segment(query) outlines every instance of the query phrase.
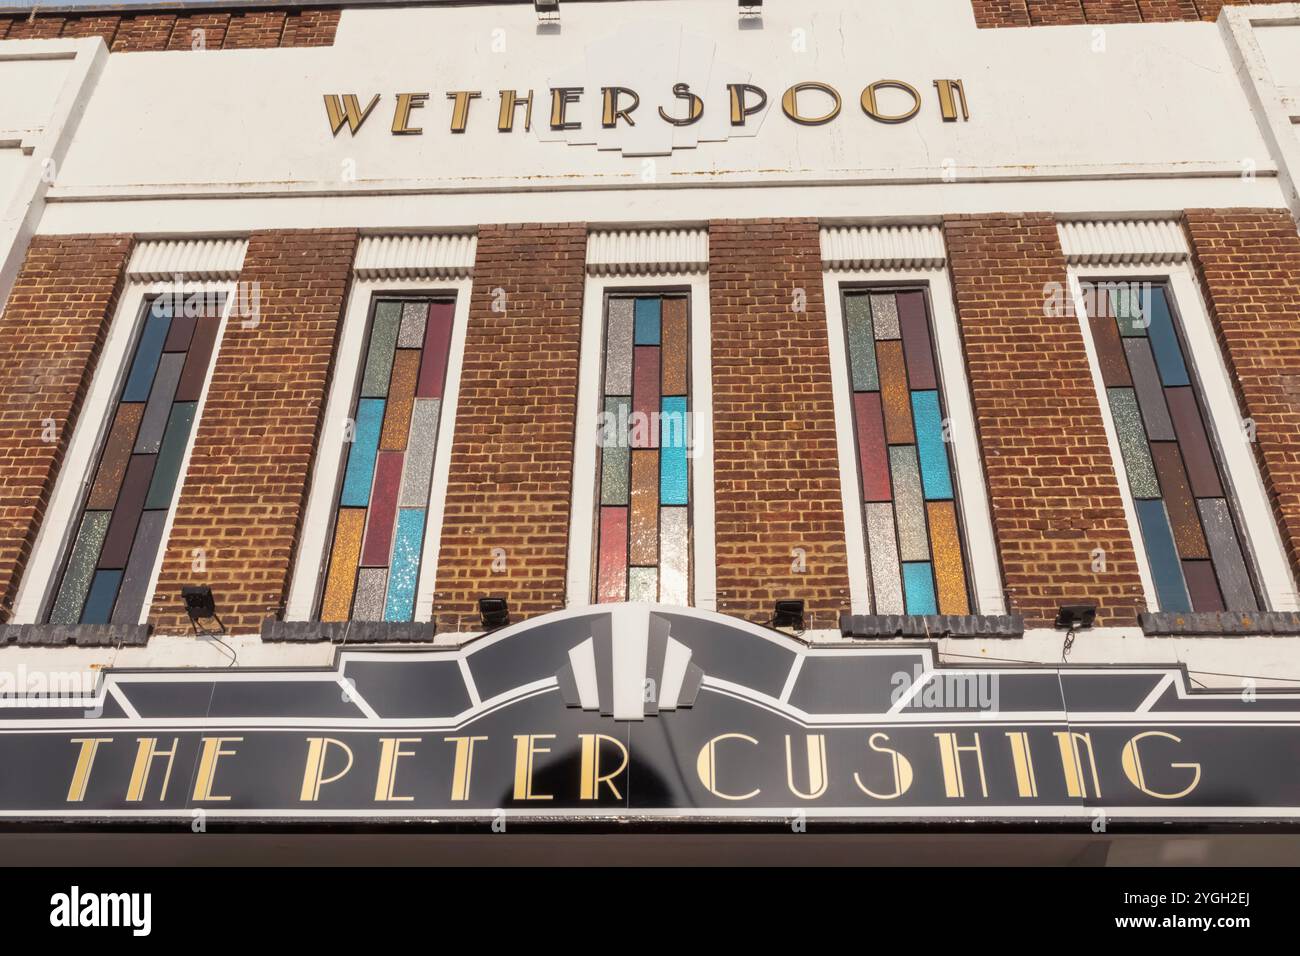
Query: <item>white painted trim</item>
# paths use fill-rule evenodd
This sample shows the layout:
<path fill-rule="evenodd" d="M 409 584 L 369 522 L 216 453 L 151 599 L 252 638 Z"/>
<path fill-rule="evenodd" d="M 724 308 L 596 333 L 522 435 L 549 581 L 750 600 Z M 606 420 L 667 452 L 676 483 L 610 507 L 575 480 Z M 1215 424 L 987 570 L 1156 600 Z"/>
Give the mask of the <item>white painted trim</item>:
<path fill-rule="evenodd" d="M 1069 272 L 1076 313 L 1087 349 L 1090 366 L 1146 594 L 1148 609 L 1158 610 L 1157 599 L 1096 354 L 1078 284 L 1082 277 L 1109 280 L 1167 280 L 1177 314 L 1181 317 L 1189 353 L 1184 357 L 1202 386 L 1204 403 L 1210 414 L 1211 441 L 1220 452 L 1232 500 L 1242 519 L 1246 539 L 1242 543 L 1256 570 L 1268 609 L 1283 611 L 1300 610 L 1296 588 L 1279 529 L 1274 521 L 1263 479 L 1242 427 L 1245 418 L 1236 400 L 1231 376 L 1219 345 L 1190 263 L 1184 262 L 1154 272 L 1131 266 L 1071 266 Z"/>
<path fill-rule="evenodd" d="M 866 549 L 844 320 L 840 287 L 863 283 L 923 286 L 927 287 L 942 399 L 949 419 L 953 445 L 954 491 L 966 545 L 976 614 L 1006 614 L 1006 602 L 992 525 L 981 452 L 966 373 L 964 350 L 946 269 L 913 269 L 909 270 L 846 270 L 824 273 L 827 326 L 850 584 L 850 606 L 853 614 L 873 613 Z"/>
<path fill-rule="evenodd" d="M 95 359 L 95 370 L 56 480 L 49 504 L 15 600 L 12 624 L 37 623 L 75 534 L 83 503 L 94 478 L 94 470 L 111 424 L 116 402 L 127 377 L 129 361 L 143 327 L 143 307 L 146 296 L 174 291 L 173 283 L 129 282 L 121 294 L 100 354 Z M 175 489 L 165 523 L 155 564 L 138 624 L 147 620 L 176 511 L 184 487 L 193 446 L 200 429 L 210 383 L 222 347 L 235 299 L 233 283 L 208 281 L 183 284 L 186 293 L 204 289 L 226 293 L 226 301 Z"/>
<path fill-rule="evenodd" d="M 589 234 L 586 249 L 587 268 L 590 275 L 622 275 L 649 276 L 673 273 L 698 273 L 707 271 L 709 262 L 709 236 L 707 228 L 675 229 L 596 230 Z"/>
<path fill-rule="evenodd" d="M 71 145 L 80 121 L 100 76 L 108 61 L 108 48 L 100 37 L 72 39 L 0 41 L 0 61 L 51 59 L 72 61 L 61 89 L 42 129 L 31 146 L 26 167 L 10 196 L 0 195 L 0 273 L 0 310 L 6 301 L 23 262 L 30 239 L 39 230 L 51 184 Z M 27 141 L 24 136 L 21 148 L 27 149 Z"/>
<path fill-rule="evenodd" d="M 711 330 L 708 275 L 659 273 L 644 276 L 588 277 L 585 284 L 578 387 L 566 595 L 566 607 L 584 607 L 592 604 L 593 573 L 595 566 L 595 517 L 598 506 L 596 434 L 600 409 L 600 390 L 603 373 L 604 305 L 606 292 L 637 289 L 684 288 L 689 294 L 690 338 L 690 408 L 693 444 L 690 491 L 693 546 L 691 576 L 694 607 L 711 611 L 716 610 L 716 571 Z"/>
<path fill-rule="evenodd" d="M 1096 392 L 1110 455 L 1120 489 L 1122 504 L 1136 557 L 1147 609 L 1157 609 L 1156 593 L 1150 566 L 1140 534 L 1136 510 L 1130 490 L 1116 430 L 1102 379 L 1098 355 L 1092 334 L 1080 283 L 1080 275 L 1122 274 L 1134 271 L 1133 267 L 1081 267 L 1070 266 L 1067 271 L 1070 296 L 1085 348 L 1085 354 Z"/>
<path fill-rule="evenodd" d="M 452 335 L 439 426 L 414 615 L 415 622 L 431 621 L 435 597 L 437 565 L 456 418 L 472 283 L 471 279 L 357 278 L 353 283 L 336 349 L 336 362 L 323 417 L 302 526 L 302 534 L 284 612 L 285 621 L 315 621 L 333 524 L 338 482 L 344 458 L 343 425 L 351 414 L 364 353 L 372 299 L 376 294 L 399 292 L 455 295 Z"/>
<path fill-rule="evenodd" d="M 355 276 L 364 279 L 453 279 L 471 277 L 476 254 L 477 236 L 473 233 L 444 235 L 384 235 L 362 236 L 359 241 L 354 265 Z"/>
<path fill-rule="evenodd" d="M 236 280 L 241 272 L 247 248 L 247 239 L 223 239 L 169 239 L 140 241 L 134 246 L 126 271 L 128 281 L 159 282 L 172 282 L 178 274 L 187 280 Z"/>
<path fill-rule="evenodd" d="M 824 268 L 834 271 L 850 270 L 941 269 L 946 262 L 946 247 L 941 227 L 934 225 L 858 225 L 824 227 L 820 229 L 820 246 Z"/>
<path fill-rule="evenodd" d="M 1261 168 L 1251 180 L 1242 179 L 1239 168 L 1210 179 L 1188 174 L 1175 178 L 1124 177 L 1097 184 L 1079 167 L 1074 175 L 1044 182 L 1018 176 L 1005 181 L 985 182 L 961 178 L 953 182 L 897 181 L 753 185 L 717 182 L 681 188 L 600 188 L 519 192 L 454 189 L 395 197 L 350 190 L 328 199 L 303 195 L 232 196 L 195 202 L 184 196 L 144 200 L 122 198 L 97 202 L 60 202 L 51 194 L 39 225 L 41 234 L 118 233 L 181 235 L 243 234 L 256 229 L 346 228 L 380 231 L 446 229 L 462 230 L 469 224 L 576 221 L 633 227 L 649 222 L 687 222 L 733 217 L 739 209 L 752 218 L 814 217 L 831 224 L 844 219 L 846 210 L 869 210 L 878 222 L 914 222 L 950 214 L 998 213 L 1018 209 L 1049 209 L 1074 217 L 1114 214 L 1154 217 L 1173 215 L 1186 208 L 1278 207 L 1287 204 L 1275 175 Z"/>
<path fill-rule="evenodd" d="M 1267 174 L 1276 177 L 1285 202 L 1294 217 L 1300 217 L 1300 189 L 1296 183 L 1300 173 L 1300 143 L 1290 105 L 1283 91 L 1278 87 L 1256 35 L 1258 29 L 1274 26 L 1288 26 L 1300 21 L 1300 4 L 1289 3 L 1264 6 L 1224 7 L 1219 14 L 1218 26 L 1237 76 L 1270 154 L 1269 162 L 1260 164 L 1275 171 Z"/>
<path fill-rule="evenodd" d="M 1191 255 L 1185 232 L 1178 218 L 1163 219 L 1070 220 L 1058 222 L 1058 235 L 1068 264 L 1077 265 L 1122 264 L 1149 266 L 1186 261 Z"/>

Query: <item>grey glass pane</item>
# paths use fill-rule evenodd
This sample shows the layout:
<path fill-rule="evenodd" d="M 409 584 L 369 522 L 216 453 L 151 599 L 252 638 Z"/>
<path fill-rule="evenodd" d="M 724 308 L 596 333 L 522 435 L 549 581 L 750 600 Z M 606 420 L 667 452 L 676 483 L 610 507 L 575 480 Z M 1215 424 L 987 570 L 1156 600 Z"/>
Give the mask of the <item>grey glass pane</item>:
<path fill-rule="evenodd" d="M 1126 338 L 1124 345 L 1148 437 L 1152 441 L 1175 441 L 1175 432 L 1164 397 L 1164 393 L 1148 340 L 1144 338 Z"/>
<path fill-rule="evenodd" d="M 1160 498 L 1160 491 L 1148 444 L 1146 439 L 1134 389 L 1124 388 L 1108 388 L 1107 393 L 1132 494 L 1137 498 Z"/>
<path fill-rule="evenodd" d="M 633 326 L 634 300 L 625 298 L 609 299 L 608 308 L 609 312 L 606 344 L 605 381 L 604 391 L 606 395 L 631 395 L 632 389 L 633 342 Z"/>
<path fill-rule="evenodd" d="M 134 451 L 138 454 L 150 454 L 157 453 L 167 424 L 180 375 L 186 359 L 186 353 L 166 353 L 161 358 L 138 433 Z"/>
<path fill-rule="evenodd" d="M 388 572 L 386 568 L 362 568 L 358 574 L 358 580 L 352 615 L 352 620 L 365 621 L 383 621 L 386 594 L 387 576 Z"/>
<path fill-rule="evenodd" d="M 413 408 L 400 500 L 401 507 L 428 507 L 432 472 L 436 450 L 441 404 L 441 399 L 416 399 Z"/>
<path fill-rule="evenodd" d="M 429 309 L 428 301 L 405 302 L 401 306 L 401 321 L 397 345 L 401 348 L 421 348 L 424 343 L 425 327 Z M 390 303 L 383 303 L 381 307 Z M 396 306 L 397 302 L 390 305 Z"/>
<path fill-rule="evenodd" d="M 870 297 L 865 295 L 846 296 L 845 304 L 852 382 L 854 391 L 873 391 L 879 389 L 879 381 L 872 323 Z"/>
<path fill-rule="evenodd" d="M 915 448 L 911 446 L 896 446 L 889 449 L 891 473 L 893 478 L 896 514 L 901 561 L 924 561 L 929 559 L 929 547 L 924 500 L 918 463 Z"/>
<path fill-rule="evenodd" d="M 49 624 L 74 624 L 80 621 L 81 612 L 94 575 L 95 567 L 111 516 L 110 511 L 91 511 L 84 515 L 69 559 L 55 604 L 49 616 Z"/>
<path fill-rule="evenodd" d="M 1227 502 L 1224 498 L 1199 499 L 1198 505 L 1211 555 L 1227 609 L 1231 611 L 1258 611 L 1259 607 L 1246 565 L 1241 546 L 1235 531 Z"/>
<path fill-rule="evenodd" d="M 893 505 L 889 503 L 867 503 L 865 509 L 871 580 L 874 599 L 874 612 L 878 614 L 901 614 L 904 610 L 900 566 L 895 535 Z"/>
<path fill-rule="evenodd" d="M 901 338 L 896 298 L 893 293 L 871 295 L 872 309 L 872 315 L 876 338 L 880 340 L 896 340 Z"/>
<path fill-rule="evenodd" d="M 362 397 L 386 397 L 399 327 L 401 312 L 396 303 L 380 303 L 377 307 L 367 355 L 361 393 Z M 392 305 L 396 308 L 384 308 Z"/>
<path fill-rule="evenodd" d="M 131 553 L 113 612 L 112 622 L 133 624 L 139 621 L 155 564 L 167 515 L 165 510 L 143 512 L 140 520 Z"/>

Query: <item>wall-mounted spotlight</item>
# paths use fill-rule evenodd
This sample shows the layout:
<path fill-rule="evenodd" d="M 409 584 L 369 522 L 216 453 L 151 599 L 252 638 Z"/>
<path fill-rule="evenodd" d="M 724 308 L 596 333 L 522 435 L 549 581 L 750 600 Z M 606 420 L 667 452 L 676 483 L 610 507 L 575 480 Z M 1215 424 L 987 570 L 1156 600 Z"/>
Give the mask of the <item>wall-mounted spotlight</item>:
<path fill-rule="evenodd" d="M 743 19 L 752 19 L 761 17 L 762 13 L 763 0 L 738 0 L 739 15 Z"/>
<path fill-rule="evenodd" d="M 507 600 L 503 597 L 479 597 L 478 606 L 481 622 L 484 630 L 492 630 L 510 624 L 510 615 Z"/>
<path fill-rule="evenodd" d="M 206 585 L 182 586 L 182 596 L 186 611 L 196 635 L 214 633 L 201 626 L 200 622 L 206 620 L 215 620 L 222 634 L 226 630 L 215 610 L 215 601 L 210 586 Z"/>
<path fill-rule="evenodd" d="M 1096 605 L 1079 604 L 1075 605 L 1064 605 L 1059 607 L 1055 623 L 1057 629 L 1072 631 L 1091 628 L 1094 624 L 1097 611 Z"/>
<path fill-rule="evenodd" d="M 789 628 L 798 631 L 804 630 L 805 612 L 805 601 L 801 599 L 780 599 L 775 601 L 771 627 L 777 628 Z"/>
<path fill-rule="evenodd" d="M 558 22 L 560 18 L 559 5 L 559 0 L 533 0 L 533 4 L 537 15 L 538 21 L 542 23 L 549 23 Z"/>

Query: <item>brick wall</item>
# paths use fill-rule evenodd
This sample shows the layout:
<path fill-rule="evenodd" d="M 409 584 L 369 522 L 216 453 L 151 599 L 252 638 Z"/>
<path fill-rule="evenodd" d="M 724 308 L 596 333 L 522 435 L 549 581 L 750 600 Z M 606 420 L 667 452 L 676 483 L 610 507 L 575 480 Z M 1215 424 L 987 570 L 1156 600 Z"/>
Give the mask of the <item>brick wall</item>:
<path fill-rule="evenodd" d="M 1300 237 L 1288 211 L 1284 209 L 1187 210 L 1185 220 L 1203 293 L 1230 371 L 1243 414 L 1254 421 L 1256 428 L 1255 454 L 1263 475 L 1269 499 L 1293 568 L 1300 572 L 1300 390 Z"/>
<path fill-rule="evenodd" d="M 1050 625 L 1059 604 L 1085 601 L 1099 603 L 1099 623 L 1132 624 L 1144 600 L 1131 536 L 1078 321 L 1071 310 L 1059 318 L 1046 313 L 1044 292 L 1052 282 L 1064 288 L 1068 275 L 1054 220 L 1048 215 L 947 216 L 944 223 L 952 279 L 987 478 L 993 522 L 1009 603 L 1032 626 Z M 1093 572 L 1093 550 L 1101 548 L 1105 555 L 1105 571 Z"/>
<path fill-rule="evenodd" d="M 38 236 L 33 239 L 0 321 L 0 622 L 8 620 L 16 592 L 82 404 L 101 347 L 117 303 L 132 242 L 129 236 Z"/>
<path fill-rule="evenodd" d="M 849 610 L 847 563 L 818 228 L 815 219 L 717 221 L 710 223 L 710 315 L 712 327 L 716 563 L 719 612 L 757 621 L 769 620 L 775 598 L 804 597 L 811 627 L 836 627 L 839 612 Z M 807 570 L 795 572 L 794 548 L 804 549 Z M 801 290 L 803 310 L 794 307 Z"/>
<path fill-rule="evenodd" d="M 564 607 L 578 366 L 585 271 L 586 226 L 582 224 L 529 224 L 480 228 L 437 573 L 435 616 L 440 629 L 478 629 L 477 598 L 498 593 L 508 597 L 514 621 Z M 493 573 L 494 548 L 504 549 L 505 570 Z"/>
<path fill-rule="evenodd" d="M 222 339 L 156 589 L 150 620 L 161 633 L 189 633 L 190 626 L 181 606 L 181 585 L 205 583 L 212 587 L 220 616 L 231 631 L 255 632 L 266 617 L 278 614 L 286 597 L 344 307 L 357 240 L 355 230 L 262 231 L 251 235 L 240 281 L 257 284 L 261 312 L 256 324 L 247 328 L 239 316 L 232 316 Z M 193 568 L 194 550 L 202 548 L 206 569 L 200 573 Z"/>
<path fill-rule="evenodd" d="M 78 37 L 101 36 L 112 52 L 137 52 L 142 51 L 329 46 L 333 44 L 342 8 L 270 9 L 269 10 L 211 11 L 178 14 L 174 12 L 142 11 L 121 15 L 63 13 L 38 15 L 34 17 L 0 17 L 0 39 Z M 196 28 L 204 30 L 201 45 L 197 45 L 193 32 Z"/>
<path fill-rule="evenodd" d="M 971 0 L 977 25 L 982 28 L 1053 25 L 1216 20 L 1223 6 L 1240 5 L 1251 2 L 1264 4 L 1286 2 L 1286 0 Z"/>

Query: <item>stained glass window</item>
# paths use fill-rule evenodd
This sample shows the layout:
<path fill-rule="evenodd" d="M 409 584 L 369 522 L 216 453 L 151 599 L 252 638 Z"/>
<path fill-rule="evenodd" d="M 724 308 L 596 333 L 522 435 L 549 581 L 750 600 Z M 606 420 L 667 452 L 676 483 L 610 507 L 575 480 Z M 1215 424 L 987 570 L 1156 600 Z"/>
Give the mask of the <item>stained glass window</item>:
<path fill-rule="evenodd" d="M 926 296 L 924 290 L 846 290 L 843 299 L 867 555 L 875 613 L 887 614 L 970 614 L 967 566 L 954 491 L 950 444 L 946 439 L 943 406 Z"/>
<path fill-rule="evenodd" d="M 686 606 L 690 601 L 689 391 L 688 304 L 685 294 L 611 295 L 606 302 L 606 326 L 600 438 L 596 594 L 597 602 L 645 601 Z"/>
<path fill-rule="evenodd" d="M 1159 283 L 1117 283 L 1095 285 L 1089 300 L 1089 324 L 1161 611 L 1252 611 L 1260 608 L 1222 471 L 1213 447 L 1202 402 L 1193 383 L 1167 289 Z"/>
<path fill-rule="evenodd" d="M 443 299 L 400 297 L 375 298 L 359 393 L 353 410 L 351 442 L 347 446 L 320 614 L 322 621 L 362 620 L 404 622 L 413 620 L 454 315 L 454 302 Z"/>
<path fill-rule="evenodd" d="M 196 293 L 187 297 L 164 295 L 145 301 L 140 322 L 142 326 L 84 504 L 48 617 L 50 623 L 137 623 L 140 618 L 161 544 L 165 522 L 179 485 L 182 462 L 195 424 L 196 411 L 218 335 L 225 297 L 216 293 Z"/>

